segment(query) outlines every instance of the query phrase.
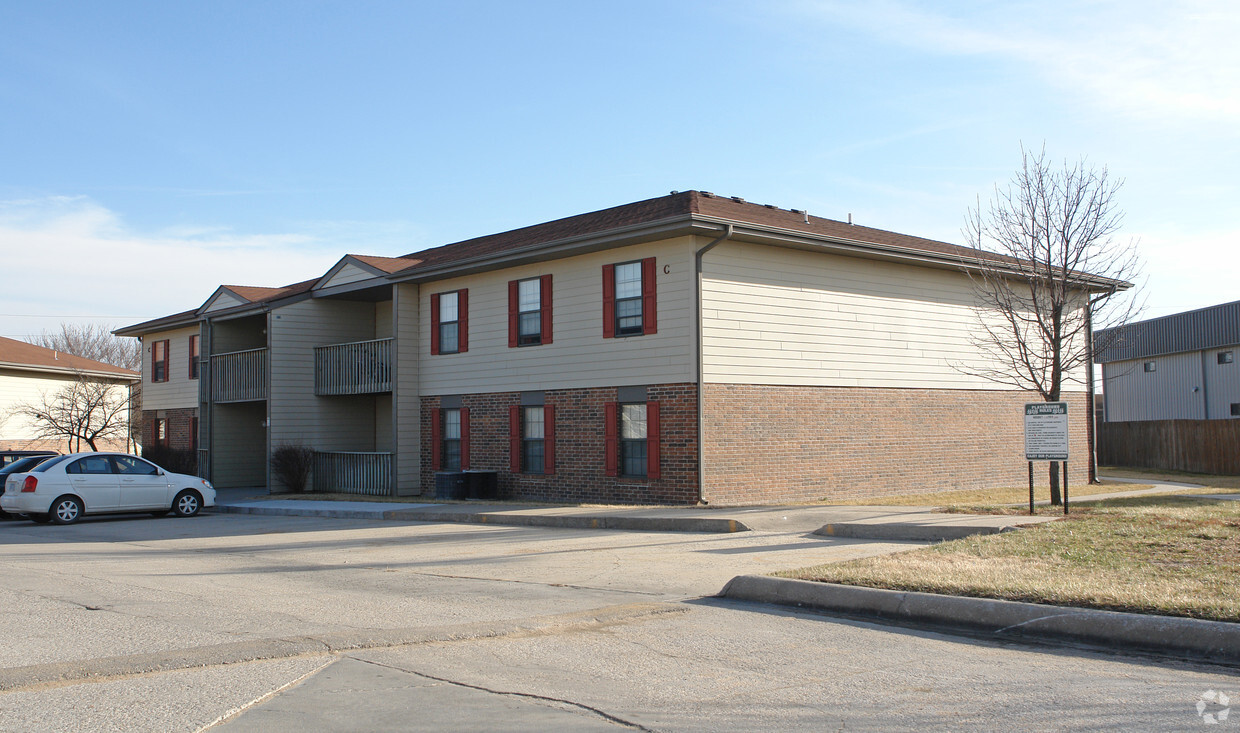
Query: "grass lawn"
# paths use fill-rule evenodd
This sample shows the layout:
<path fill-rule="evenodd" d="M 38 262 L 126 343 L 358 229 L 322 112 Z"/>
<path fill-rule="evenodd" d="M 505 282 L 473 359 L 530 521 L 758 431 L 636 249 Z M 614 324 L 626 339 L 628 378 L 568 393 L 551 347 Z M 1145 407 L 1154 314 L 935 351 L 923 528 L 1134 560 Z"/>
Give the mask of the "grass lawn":
<path fill-rule="evenodd" d="M 1109 499 L 1073 506 L 1070 517 L 1008 533 L 964 539 L 897 554 L 782 572 L 778 576 L 864 586 L 1240 622 L 1240 501 L 1205 500 L 1169 495 Z"/>

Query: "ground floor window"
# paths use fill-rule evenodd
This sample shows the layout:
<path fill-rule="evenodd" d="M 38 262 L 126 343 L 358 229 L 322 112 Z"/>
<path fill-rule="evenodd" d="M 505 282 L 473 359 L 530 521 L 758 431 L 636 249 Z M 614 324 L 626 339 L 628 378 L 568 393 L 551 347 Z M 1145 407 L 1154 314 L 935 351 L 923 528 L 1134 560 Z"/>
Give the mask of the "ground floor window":
<path fill-rule="evenodd" d="M 646 403 L 620 405 L 620 471 L 622 476 L 631 477 L 646 477 L 648 456 L 647 448 L 648 432 Z"/>
<path fill-rule="evenodd" d="M 449 471 L 461 471 L 461 409 L 443 409 L 442 414 L 443 419 L 442 462 L 443 469 Z"/>
<path fill-rule="evenodd" d="M 522 422 L 522 451 L 521 468 L 524 473 L 530 473 L 541 474 L 545 472 L 545 435 L 544 408 L 540 406 L 523 407 Z"/>

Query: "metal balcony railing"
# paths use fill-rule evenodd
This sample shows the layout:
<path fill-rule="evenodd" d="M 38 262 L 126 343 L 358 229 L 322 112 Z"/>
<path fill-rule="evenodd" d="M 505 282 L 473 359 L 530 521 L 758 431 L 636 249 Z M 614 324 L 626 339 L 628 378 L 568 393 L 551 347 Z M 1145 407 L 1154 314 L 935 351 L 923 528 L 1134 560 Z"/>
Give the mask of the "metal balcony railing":
<path fill-rule="evenodd" d="M 347 395 L 392 392 L 392 338 L 386 338 L 324 346 L 315 348 L 315 395 Z"/>
<path fill-rule="evenodd" d="M 315 492 L 332 492 L 384 496 L 391 494 L 392 482 L 392 454 L 387 452 L 316 452 L 314 465 L 313 484 Z"/>
<path fill-rule="evenodd" d="M 212 401 L 219 403 L 251 401 L 266 399 L 267 367 L 267 349 L 261 348 L 216 355 L 212 355 L 210 372 Z"/>

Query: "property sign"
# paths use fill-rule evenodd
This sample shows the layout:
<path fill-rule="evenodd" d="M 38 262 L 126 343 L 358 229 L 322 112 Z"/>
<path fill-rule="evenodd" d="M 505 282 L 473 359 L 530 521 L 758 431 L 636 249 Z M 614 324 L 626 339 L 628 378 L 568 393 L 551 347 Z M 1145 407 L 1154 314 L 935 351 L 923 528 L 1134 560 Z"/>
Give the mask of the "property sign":
<path fill-rule="evenodd" d="M 1044 402 L 1040 403 L 1025 403 L 1025 444 L 1026 460 L 1031 461 L 1043 460 L 1056 461 L 1066 461 L 1068 457 L 1068 419 L 1066 402 Z"/>

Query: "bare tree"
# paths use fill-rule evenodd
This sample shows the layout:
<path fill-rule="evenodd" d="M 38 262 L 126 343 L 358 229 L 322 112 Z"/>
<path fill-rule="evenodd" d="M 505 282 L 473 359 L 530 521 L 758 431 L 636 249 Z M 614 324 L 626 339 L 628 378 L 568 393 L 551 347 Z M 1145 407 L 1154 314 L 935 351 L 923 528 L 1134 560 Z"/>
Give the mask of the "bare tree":
<path fill-rule="evenodd" d="M 138 370 L 141 364 L 141 343 L 136 339 L 114 336 L 108 327 L 92 324 L 61 323 L 59 332 L 42 331 L 40 335 L 29 339 L 30 343 L 62 352 L 129 369 Z"/>
<path fill-rule="evenodd" d="M 112 438 L 126 439 L 130 429 L 130 396 L 128 387 L 79 374 L 73 382 L 69 383 L 50 395 L 44 394 L 39 402 L 21 404 L 13 407 L 12 414 L 26 419 L 33 426 L 35 439 L 64 440 L 70 452 L 79 450 L 83 441 L 93 450 L 98 450 L 97 441 Z"/>
<path fill-rule="evenodd" d="M 1053 168 L 1043 151 L 1033 153 L 1022 148 L 1022 166 L 1005 188 L 998 187 L 984 212 L 981 203 L 969 211 L 963 233 L 967 245 L 1003 256 L 995 259 L 980 252 L 969 263 L 978 300 L 979 328 L 973 341 L 985 358 L 982 366 L 961 367 L 964 372 L 1001 384 L 1039 393 L 1044 401 L 1058 401 L 1066 383 L 1077 383 L 1092 370 L 1091 332 L 1095 324 L 1114 326 L 1130 320 L 1139 309 L 1134 300 L 1117 297 L 1141 271 L 1135 241 L 1116 238 L 1123 220 L 1116 198 L 1123 181 L 1110 179 L 1107 169 L 1088 166 L 1084 159 Z M 1049 471 L 1052 504 L 1060 504 L 1058 463 L 1052 462 Z"/>

